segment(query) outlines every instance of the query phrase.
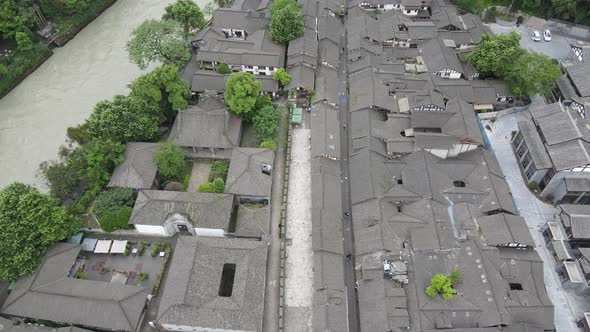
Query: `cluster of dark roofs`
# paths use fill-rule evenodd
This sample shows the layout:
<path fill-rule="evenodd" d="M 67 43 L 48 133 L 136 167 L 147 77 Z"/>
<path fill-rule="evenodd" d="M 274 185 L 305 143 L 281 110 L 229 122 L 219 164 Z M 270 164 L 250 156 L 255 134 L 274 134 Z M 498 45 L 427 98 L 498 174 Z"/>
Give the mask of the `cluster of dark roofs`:
<path fill-rule="evenodd" d="M 416 8 L 411 1 L 359 1 L 350 3 L 347 19 L 350 123 L 349 130 L 351 140 L 349 160 L 357 287 L 361 330 L 374 331 L 498 331 L 553 331 L 553 306 L 546 293 L 543 277 L 543 262 L 534 249 L 535 245 L 524 219 L 519 216 L 508 185 L 493 152 L 485 147 L 485 136 L 476 116 L 477 110 L 501 107 L 515 101 L 504 82 L 477 79 L 477 72 L 463 58 L 489 30 L 474 14 L 460 15 L 455 8 L 440 1 L 426 1 L 428 10 L 405 13 Z M 345 302 L 346 294 L 342 271 L 346 257 L 343 253 L 340 160 L 340 131 L 337 82 L 339 47 L 338 35 L 344 25 L 332 11 L 323 9 L 316 0 L 303 2 L 303 13 L 310 17 L 316 15 L 317 29 L 311 28 L 296 42 L 302 50 L 315 36 L 320 46 L 316 57 L 311 53 L 316 44 L 310 42 L 306 56 L 292 56 L 287 64 L 290 71 L 299 74 L 301 66 L 315 66 L 315 97 L 311 112 L 312 166 L 312 203 L 314 266 L 314 330 L 344 330 L 347 323 Z M 424 292 L 434 274 L 448 274 L 454 271 L 460 272 L 463 278 L 455 287 L 457 292 L 452 299 L 431 298 Z M 372 9 L 394 8 L 376 14 Z M 333 47 L 321 48 L 326 39 Z"/>

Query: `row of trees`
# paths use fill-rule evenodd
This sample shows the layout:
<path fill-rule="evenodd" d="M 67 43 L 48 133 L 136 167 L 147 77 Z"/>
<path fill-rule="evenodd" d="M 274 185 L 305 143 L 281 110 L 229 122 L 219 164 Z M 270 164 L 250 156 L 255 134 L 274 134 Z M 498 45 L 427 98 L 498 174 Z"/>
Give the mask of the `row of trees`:
<path fill-rule="evenodd" d="M 467 55 L 467 60 L 474 65 L 474 66 L 483 77 L 495 77 L 506 81 L 509 83 L 514 94 L 518 96 L 532 96 L 538 94 L 548 94 L 555 85 L 556 80 L 560 75 L 560 70 L 558 64 L 547 56 L 542 54 L 523 49 L 520 45 L 521 35 L 515 32 L 509 34 L 492 36 L 488 35 L 484 35 L 477 46 L 471 53 Z"/>

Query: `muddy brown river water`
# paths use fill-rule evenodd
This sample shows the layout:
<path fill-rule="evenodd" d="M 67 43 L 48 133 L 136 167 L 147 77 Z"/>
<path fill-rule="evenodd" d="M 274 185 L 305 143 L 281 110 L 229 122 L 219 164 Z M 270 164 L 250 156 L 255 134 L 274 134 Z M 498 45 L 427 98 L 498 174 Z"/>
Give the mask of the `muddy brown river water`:
<path fill-rule="evenodd" d="M 56 158 L 59 146 L 65 143 L 67 128 L 81 123 L 91 112 L 93 107 L 98 101 L 128 92 L 127 84 L 143 73 L 136 65 L 129 62 L 125 46 L 133 29 L 146 19 L 161 17 L 164 9 L 173 0 L 119 0 L 63 47 L 54 50 L 55 54 L 10 93 L 0 100 L 0 188 L 16 181 L 33 184 L 43 190 L 47 189 L 44 183 L 37 175 L 39 163 Z M 197 1 L 202 8 L 204 1 Z"/>

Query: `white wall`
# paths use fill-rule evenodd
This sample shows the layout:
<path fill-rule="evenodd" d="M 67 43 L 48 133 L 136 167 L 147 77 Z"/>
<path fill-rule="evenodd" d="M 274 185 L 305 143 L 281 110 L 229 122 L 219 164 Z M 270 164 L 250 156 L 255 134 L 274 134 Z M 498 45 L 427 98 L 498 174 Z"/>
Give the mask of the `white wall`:
<path fill-rule="evenodd" d="M 149 225 L 142 225 L 136 224 L 135 227 L 136 230 L 141 233 L 148 234 L 161 235 L 166 236 L 167 234 L 163 226 Z"/>

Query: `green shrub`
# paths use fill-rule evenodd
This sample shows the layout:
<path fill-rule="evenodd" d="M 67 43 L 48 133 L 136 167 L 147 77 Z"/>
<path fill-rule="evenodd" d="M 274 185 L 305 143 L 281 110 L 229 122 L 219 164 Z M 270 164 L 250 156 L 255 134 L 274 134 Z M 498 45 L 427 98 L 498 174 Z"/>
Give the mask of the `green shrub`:
<path fill-rule="evenodd" d="M 101 266 L 100 273 L 104 274 L 110 272 L 110 269 L 104 266 L 102 268 Z"/>
<path fill-rule="evenodd" d="M 259 143 L 264 141 L 276 139 L 278 131 L 279 125 L 279 120 L 281 115 L 280 110 L 272 106 L 267 106 L 257 111 L 254 116 L 253 121 L 256 132 L 257 140 Z"/>
<path fill-rule="evenodd" d="M 149 278 L 149 274 L 145 272 L 140 272 L 138 276 L 138 281 L 142 282 L 148 279 Z"/>
<path fill-rule="evenodd" d="M 152 253 L 151 251 L 151 256 L 154 257 L 159 254 L 160 250 L 160 243 L 157 243 L 157 242 L 153 244 Z"/>
<path fill-rule="evenodd" d="M 260 148 L 266 148 L 271 149 L 274 151 L 276 151 L 277 147 L 277 145 L 275 141 L 273 140 L 267 140 L 260 143 Z"/>
<path fill-rule="evenodd" d="M 137 254 L 138 256 L 142 256 L 145 250 L 145 242 L 142 241 L 139 246 Z"/>
<path fill-rule="evenodd" d="M 218 73 L 223 74 L 229 74 L 233 71 L 231 69 L 226 63 L 222 62 L 217 65 L 217 69 Z"/>
<path fill-rule="evenodd" d="M 133 190 L 129 188 L 113 188 L 101 192 L 96 199 L 93 206 L 92 211 L 97 218 L 99 219 L 104 216 L 104 214 L 110 211 L 114 211 L 119 209 L 122 207 L 132 207 L 134 203 L 134 199 Z"/>
<path fill-rule="evenodd" d="M 448 276 L 441 274 L 436 274 L 431 280 L 431 285 L 426 288 L 425 291 L 428 296 L 433 298 L 437 296 L 437 295 L 441 295 L 443 299 L 447 300 L 453 298 L 451 297 L 458 292 L 452 287 L 463 279 L 460 273 L 455 271 Z"/>
<path fill-rule="evenodd" d="M 161 175 L 167 180 L 179 181 L 183 179 L 186 164 L 183 151 L 181 147 L 171 142 L 166 142 L 159 145 L 156 152 L 155 161 Z"/>
<path fill-rule="evenodd" d="M 211 182 L 215 180 L 216 178 L 220 178 L 224 180 L 225 181 L 226 180 L 229 168 L 229 162 L 227 161 L 214 161 L 211 166 L 209 177 L 209 181 Z"/>
<path fill-rule="evenodd" d="M 537 191 L 539 187 L 537 182 L 535 182 L 533 181 L 528 184 L 529 189 L 532 191 Z"/>
<path fill-rule="evenodd" d="M 84 272 L 78 272 L 77 277 L 77 279 L 87 279 L 87 274 Z"/>
<path fill-rule="evenodd" d="M 14 87 L 19 80 L 31 69 L 36 66 L 47 57 L 50 51 L 44 44 L 34 44 L 30 50 L 25 52 L 17 52 L 7 65 L 5 65 L 5 74 L 0 75 L 0 95 L 4 94 L 5 92 Z"/>
<path fill-rule="evenodd" d="M 129 207 L 122 207 L 117 210 L 110 212 L 106 212 L 103 217 L 98 220 L 102 229 L 107 232 L 111 232 L 120 229 L 128 229 L 128 222 L 132 212 L 132 209 Z"/>
<path fill-rule="evenodd" d="M 220 178 L 215 178 L 214 181 L 201 184 L 197 190 L 198 192 L 209 193 L 223 193 L 225 188 L 225 184 L 224 180 Z"/>

